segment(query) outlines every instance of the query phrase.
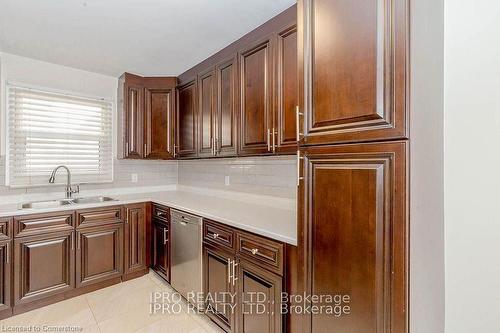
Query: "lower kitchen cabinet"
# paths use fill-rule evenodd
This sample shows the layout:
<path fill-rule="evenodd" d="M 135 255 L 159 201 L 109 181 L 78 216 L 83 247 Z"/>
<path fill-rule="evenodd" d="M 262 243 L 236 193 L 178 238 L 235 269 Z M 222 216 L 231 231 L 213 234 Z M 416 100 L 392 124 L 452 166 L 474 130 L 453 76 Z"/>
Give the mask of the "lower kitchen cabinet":
<path fill-rule="evenodd" d="M 146 261 L 146 253 L 147 249 L 146 238 L 146 208 L 145 204 L 141 203 L 142 204 L 126 205 L 124 248 L 124 274 L 126 274 L 143 271 L 147 270 Z"/>
<path fill-rule="evenodd" d="M 168 224 L 157 219 L 153 219 L 153 259 L 152 268 L 165 279 L 170 283 L 170 253 L 169 230 L 169 226 Z"/>
<path fill-rule="evenodd" d="M 237 286 L 238 308 L 237 317 L 238 315 L 237 331 L 243 333 L 277 333 L 282 331 L 282 320 L 280 303 L 282 290 L 282 277 L 268 271 L 242 259 L 237 266 Z"/>
<path fill-rule="evenodd" d="M 83 228 L 77 231 L 76 252 L 76 286 L 81 287 L 117 277 L 121 277 L 123 270 L 123 224 L 112 224 L 100 226 Z"/>
<path fill-rule="evenodd" d="M 74 239 L 74 230 L 31 236 L 19 238 L 14 240 L 15 256 L 14 275 L 14 305 L 23 304 L 44 298 L 73 289 L 75 285 L 75 278 L 74 274 L 75 264 Z"/>
<path fill-rule="evenodd" d="M 11 255 L 12 241 L 10 240 L 0 241 L 0 319 L 2 318 L 1 314 L 2 312 L 11 308 L 11 291 L 12 279 L 11 275 L 12 271 L 12 253 Z"/>
<path fill-rule="evenodd" d="M 235 292 L 233 285 L 232 270 L 234 266 L 233 262 L 235 258 L 234 254 L 208 245 L 203 246 L 203 285 L 204 291 L 207 297 L 205 306 L 207 310 L 207 315 L 227 332 L 233 332 L 235 327 L 233 310 L 234 306 L 233 296 Z"/>

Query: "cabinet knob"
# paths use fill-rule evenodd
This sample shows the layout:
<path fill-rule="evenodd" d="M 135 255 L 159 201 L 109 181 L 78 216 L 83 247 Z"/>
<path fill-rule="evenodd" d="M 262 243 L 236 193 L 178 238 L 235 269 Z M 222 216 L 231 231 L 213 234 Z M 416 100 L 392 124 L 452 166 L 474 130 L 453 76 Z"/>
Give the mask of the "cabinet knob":
<path fill-rule="evenodd" d="M 214 233 L 213 236 L 214 239 L 216 239 L 220 236 L 219 235 L 218 233 Z"/>
<path fill-rule="evenodd" d="M 253 248 L 251 251 L 252 254 L 255 255 L 258 253 L 258 249 L 257 248 Z"/>

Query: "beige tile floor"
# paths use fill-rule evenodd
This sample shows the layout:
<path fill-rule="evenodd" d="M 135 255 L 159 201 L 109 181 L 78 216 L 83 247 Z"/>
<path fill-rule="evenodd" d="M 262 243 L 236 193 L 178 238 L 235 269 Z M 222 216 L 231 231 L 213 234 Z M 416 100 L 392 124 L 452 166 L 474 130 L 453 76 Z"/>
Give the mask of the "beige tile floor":
<path fill-rule="evenodd" d="M 220 328 L 209 320 L 206 316 L 189 311 L 185 303 L 181 303 L 175 307 L 171 307 L 173 313 L 162 313 L 150 314 L 151 293 L 160 292 L 168 298 L 174 292 L 170 286 L 154 273 L 151 272 L 145 276 L 57 303 L 50 305 L 0 321 L 0 331 L 4 331 L 10 327 L 39 327 L 43 331 L 47 331 L 48 325 L 58 329 L 62 326 L 73 326 L 81 329 L 67 328 L 66 332 L 103 333 L 154 332 L 205 333 L 214 333 L 223 332 Z M 170 304 L 167 300 L 165 304 Z"/>

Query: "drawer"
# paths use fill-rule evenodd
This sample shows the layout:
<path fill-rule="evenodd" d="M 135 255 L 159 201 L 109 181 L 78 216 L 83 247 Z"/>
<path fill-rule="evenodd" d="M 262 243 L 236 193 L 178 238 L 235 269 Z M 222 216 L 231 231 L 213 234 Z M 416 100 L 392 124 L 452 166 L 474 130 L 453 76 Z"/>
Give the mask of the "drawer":
<path fill-rule="evenodd" d="M 37 214 L 15 217 L 14 220 L 14 237 L 21 237 L 35 235 L 42 233 L 71 230 L 74 228 L 74 211 L 69 212 L 51 213 L 41 214 Z"/>
<path fill-rule="evenodd" d="M 230 249 L 234 250 L 234 234 L 233 230 L 218 223 L 209 220 L 203 219 L 203 240 L 208 243 L 213 244 L 220 245 Z"/>
<path fill-rule="evenodd" d="M 123 206 L 114 206 L 112 207 L 107 207 L 90 209 L 77 211 L 76 216 L 76 226 L 80 228 L 83 227 L 109 224 L 120 223 L 124 223 L 123 214 Z"/>
<path fill-rule="evenodd" d="M 12 219 L 10 218 L 0 218 L 0 240 L 6 240 L 11 238 L 12 236 Z"/>
<path fill-rule="evenodd" d="M 167 207 L 157 205 L 153 205 L 153 218 L 154 218 L 168 222 L 170 221 L 170 217 L 169 208 Z"/>
<path fill-rule="evenodd" d="M 255 264 L 267 269 L 280 275 L 283 275 L 283 254 L 284 248 L 282 243 L 259 236 L 242 232 L 237 232 L 237 251 L 240 256 Z"/>

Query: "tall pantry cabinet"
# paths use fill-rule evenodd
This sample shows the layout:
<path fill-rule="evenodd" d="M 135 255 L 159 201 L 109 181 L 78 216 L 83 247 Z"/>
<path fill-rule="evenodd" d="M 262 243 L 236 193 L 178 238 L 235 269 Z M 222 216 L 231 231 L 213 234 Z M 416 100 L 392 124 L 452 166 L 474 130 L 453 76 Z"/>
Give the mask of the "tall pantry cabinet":
<path fill-rule="evenodd" d="M 326 314 L 306 315 L 292 315 L 289 323 L 291 332 L 305 332 L 396 333 L 408 331 L 408 187 L 408 0 L 298 0 L 298 15 L 299 106 L 297 112 L 299 149 L 298 154 L 298 203 L 299 244 L 296 256 L 298 270 L 291 275 L 290 291 L 312 294 L 333 294 L 349 296 L 350 314 L 335 316 Z"/>

